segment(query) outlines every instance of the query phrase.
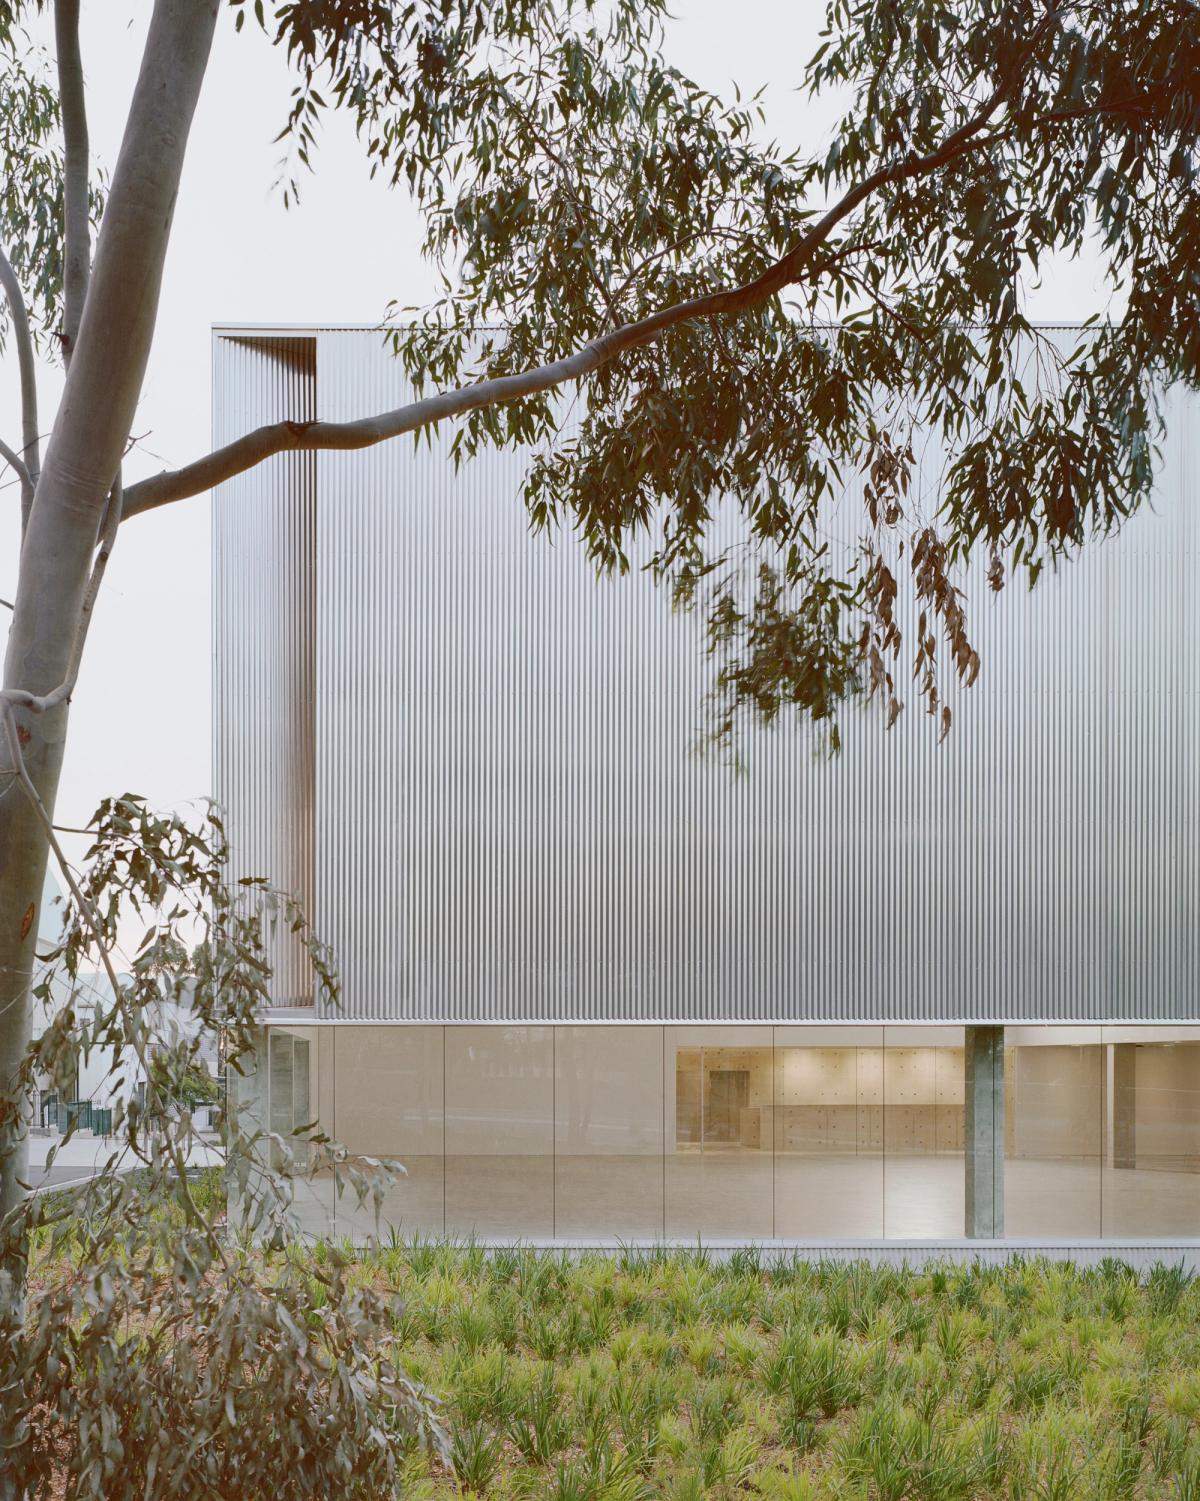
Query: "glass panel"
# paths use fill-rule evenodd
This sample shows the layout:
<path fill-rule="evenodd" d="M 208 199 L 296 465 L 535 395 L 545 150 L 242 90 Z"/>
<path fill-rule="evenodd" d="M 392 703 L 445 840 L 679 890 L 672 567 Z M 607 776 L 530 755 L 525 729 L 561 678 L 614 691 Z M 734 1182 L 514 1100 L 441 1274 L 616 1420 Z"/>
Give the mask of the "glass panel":
<path fill-rule="evenodd" d="M 291 1033 L 278 1028 L 269 1030 L 269 1130 L 283 1139 L 289 1137 L 293 1127 L 293 1038 Z"/>
<path fill-rule="evenodd" d="M 884 1039 L 884 1234 L 888 1239 L 962 1237 L 965 1223 L 964 1091 L 963 1029 L 948 1027 L 888 1027 Z"/>
<path fill-rule="evenodd" d="M 1200 1233 L 1200 1027 L 1107 1027 L 1103 1029 L 1107 1116 L 1102 1232 L 1109 1237 L 1193 1237 Z"/>
<path fill-rule="evenodd" d="M 662 1028 L 639 1026 L 583 1026 L 555 1028 L 555 1235 L 565 1238 L 661 1238 L 663 1231 L 663 1123 Z"/>
<path fill-rule="evenodd" d="M 773 1194 L 773 1067 L 771 1027 L 665 1027 L 663 1054 L 666 1135 L 664 1180 L 666 1237 L 703 1240 L 726 1237 L 744 1240 L 772 1238 L 774 1231 Z"/>
<path fill-rule="evenodd" d="M 313 1124 L 311 1102 L 316 1096 L 316 1029 L 271 1027 L 266 1032 L 268 1086 L 267 1102 L 269 1130 L 287 1140 L 296 1129 Z M 324 1235 L 331 1231 L 330 1207 L 326 1201 L 328 1197 L 308 1174 L 309 1147 L 306 1136 L 289 1141 L 293 1169 L 294 1208 L 302 1233 Z M 283 1166 L 282 1150 L 273 1145 L 273 1159 L 277 1167 Z"/>
<path fill-rule="evenodd" d="M 554 1198 L 553 1029 L 549 1027 L 449 1026 L 445 1028 L 446 1233 L 511 1238 L 549 1238 L 554 1234 Z"/>
<path fill-rule="evenodd" d="M 1006 1027 L 1005 1042 L 1005 1228 L 1007 1237 L 1100 1236 L 1102 1223 L 1102 1168 L 1105 1136 L 1103 1051 L 1098 1027 Z"/>
<path fill-rule="evenodd" d="M 293 1035 L 292 1084 L 292 1131 L 313 1125 L 310 1107 L 310 1075 L 311 1071 L 310 1042 L 305 1038 Z M 307 1132 L 304 1137 L 294 1140 L 292 1147 L 293 1159 L 298 1172 L 307 1172 L 311 1158 Z"/>
<path fill-rule="evenodd" d="M 294 1040 L 293 1061 L 293 1129 L 313 1124 L 310 1113 L 310 1059 L 309 1042 L 297 1036 Z"/>
<path fill-rule="evenodd" d="M 875 1027 L 775 1027 L 775 1234 L 784 1239 L 881 1238 L 884 1224 L 883 1134 L 884 1117 L 883 1029 Z"/>
<path fill-rule="evenodd" d="M 682 1145 L 699 1146 L 702 1136 L 701 1049 L 680 1047 L 676 1054 L 675 1077 L 676 1082 L 675 1101 L 676 1143 Z"/>
<path fill-rule="evenodd" d="M 331 1027 L 335 1076 L 331 1135 L 351 1154 L 398 1160 L 405 1170 L 384 1198 L 381 1220 L 403 1237 L 444 1233 L 444 1193 L 443 1028 L 439 1026 L 352 1026 Z M 352 1190 L 346 1190 L 338 1203 L 338 1233 L 369 1236 L 377 1232 L 373 1204 L 358 1207 Z"/>

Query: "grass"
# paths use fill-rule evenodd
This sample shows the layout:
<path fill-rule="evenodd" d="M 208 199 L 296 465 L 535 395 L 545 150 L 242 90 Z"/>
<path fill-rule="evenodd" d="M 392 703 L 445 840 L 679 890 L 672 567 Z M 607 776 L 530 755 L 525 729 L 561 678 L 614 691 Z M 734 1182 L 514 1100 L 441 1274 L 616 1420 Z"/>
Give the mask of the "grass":
<path fill-rule="evenodd" d="M 762 1497 L 767 1501 L 957 1501 L 994 1496 L 1013 1501 L 1074 1501 L 1158 1497 L 1200 1501 L 1200 1285 L 1175 1268 L 1158 1268 L 1145 1280 L 1116 1260 L 1091 1271 L 1039 1262 L 915 1272 L 854 1265 L 762 1264 L 752 1251 L 715 1265 L 702 1254 L 643 1253 L 569 1260 L 526 1249 L 485 1253 L 476 1246 L 420 1242 L 370 1253 L 355 1267 L 355 1276 L 398 1292 L 393 1358 L 443 1399 L 455 1474 L 414 1451 L 406 1462 L 406 1493 L 413 1497 L 551 1498 L 555 1501 L 634 1501 L 638 1498 Z"/>
<path fill-rule="evenodd" d="M 395 1294 L 389 1357 L 440 1399 L 454 1464 L 447 1468 L 416 1447 L 406 1456 L 403 1494 L 418 1501 L 472 1495 L 492 1501 L 637 1501 L 642 1498 L 744 1497 L 769 1501 L 1079 1501 L 1200 1501 L 1200 1282 L 1177 1267 L 1157 1267 L 1144 1279 L 1115 1258 L 1091 1270 L 1038 1261 L 911 1271 L 852 1264 L 763 1261 L 751 1248 L 717 1264 L 702 1252 L 645 1251 L 577 1259 L 521 1248 L 486 1252 L 477 1245 L 428 1240 L 356 1254 L 349 1265 L 350 1280 Z M 284 1253 L 306 1280 L 314 1323 L 327 1313 L 323 1267 L 350 1249 L 319 1243 Z M 200 1175 L 193 1188 L 201 1198 L 221 1191 L 212 1175 Z"/>

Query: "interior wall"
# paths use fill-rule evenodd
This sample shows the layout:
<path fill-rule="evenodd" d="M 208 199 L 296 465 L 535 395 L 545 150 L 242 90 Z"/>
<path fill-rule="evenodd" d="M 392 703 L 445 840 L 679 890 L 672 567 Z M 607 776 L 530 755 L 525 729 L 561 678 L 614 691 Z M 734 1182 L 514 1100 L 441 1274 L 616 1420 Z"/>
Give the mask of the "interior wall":
<path fill-rule="evenodd" d="M 1138 1167 L 1200 1172 L 1200 1042 L 1186 1042 L 1164 1047 L 1140 1044 L 1134 1046 L 1135 1101 L 1134 1156 Z"/>
<path fill-rule="evenodd" d="M 773 1143 L 781 1152 L 881 1151 L 885 1142 L 892 1151 L 918 1153 L 962 1151 L 963 1145 L 964 1067 L 962 1047 L 857 1047 L 841 1046 L 710 1047 L 676 1049 L 677 1139 L 682 1144 L 728 1145 L 726 1131 L 713 1129 L 714 1076 L 744 1070 L 749 1085 L 738 1138 L 742 1147 L 762 1149 Z"/>
<path fill-rule="evenodd" d="M 1078 1046 L 1026 1046 L 1005 1049 L 1005 1106 L 1006 1156 L 1021 1159 L 1101 1159 L 1105 1149 L 1103 1048 L 1097 1043 Z"/>

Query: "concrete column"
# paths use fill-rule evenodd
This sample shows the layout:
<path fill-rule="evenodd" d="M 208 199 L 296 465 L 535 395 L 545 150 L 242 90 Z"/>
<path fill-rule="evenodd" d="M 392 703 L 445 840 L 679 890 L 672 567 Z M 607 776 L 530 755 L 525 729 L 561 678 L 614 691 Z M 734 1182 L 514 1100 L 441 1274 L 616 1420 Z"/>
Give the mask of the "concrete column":
<path fill-rule="evenodd" d="M 1112 1075 L 1112 1166 L 1117 1169 L 1132 1169 L 1136 1167 L 1136 1044 L 1116 1044 L 1111 1047 Z"/>
<path fill-rule="evenodd" d="M 1000 1026 L 969 1026 L 965 1028 L 965 1236 L 972 1238 L 995 1239 L 1004 1236 L 1004 1028 Z"/>

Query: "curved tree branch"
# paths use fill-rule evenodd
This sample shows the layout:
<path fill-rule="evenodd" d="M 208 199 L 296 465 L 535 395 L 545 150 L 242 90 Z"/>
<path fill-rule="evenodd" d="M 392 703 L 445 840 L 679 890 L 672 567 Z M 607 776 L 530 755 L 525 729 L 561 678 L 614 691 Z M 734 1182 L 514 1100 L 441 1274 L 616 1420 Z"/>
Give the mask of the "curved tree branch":
<path fill-rule="evenodd" d="M 0 456 L 13 470 L 21 484 L 23 500 L 26 493 L 32 494 L 32 481 L 27 467 L 19 455 L 7 444 L 0 440 Z"/>
<path fill-rule="evenodd" d="M 0 249 L 0 284 L 8 302 L 18 360 L 22 411 L 22 458 L 25 474 L 22 478 L 22 530 L 27 524 L 40 467 L 40 443 L 35 359 L 29 320 L 21 288 L 11 264 L 4 252 Z"/>
<path fill-rule="evenodd" d="M 418 400 L 392 411 L 350 422 L 285 421 L 263 426 L 180 470 L 164 472 L 126 488 L 123 519 L 204 492 L 283 451 L 358 450 L 475 410 L 529 397 L 581 379 L 626 352 L 650 343 L 680 324 L 734 315 L 758 307 L 811 271 L 815 252 L 856 208 L 879 189 L 933 173 L 970 152 L 994 143 L 999 135 L 985 130 L 1016 84 L 1016 73 L 1000 84 L 978 109 L 934 150 L 918 157 L 911 155 L 882 168 L 851 188 L 780 258 L 750 282 L 683 301 L 635 322 L 609 330 L 567 357 L 515 374 L 491 378 Z"/>
<path fill-rule="evenodd" d="M 912 170 L 896 169 L 888 175 L 876 174 L 869 185 L 860 185 L 827 214 L 783 257 L 752 282 L 685 301 L 603 334 L 569 356 L 522 372 L 485 380 L 427 397 L 386 413 L 349 422 L 283 421 L 259 428 L 180 470 L 165 472 L 132 485 L 125 492 L 124 518 L 200 494 L 283 451 L 350 450 L 367 447 L 474 410 L 519 400 L 583 378 L 620 355 L 651 342 L 677 325 L 741 313 L 760 305 L 803 276 L 815 251 L 848 213 L 881 183 L 912 175 Z M 957 146 L 955 155 L 967 150 L 966 143 Z"/>
<path fill-rule="evenodd" d="M 64 201 L 65 247 L 63 276 L 64 314 L 62 341 L 64 361 L 68 365 L 74 350 L 88 284 L 90 269 L 89 177 L 89 145 L 84 84 L 79 42 L 79 0 L 55 0 L 55 27 L 59 93 L 64 139 Z"/>

